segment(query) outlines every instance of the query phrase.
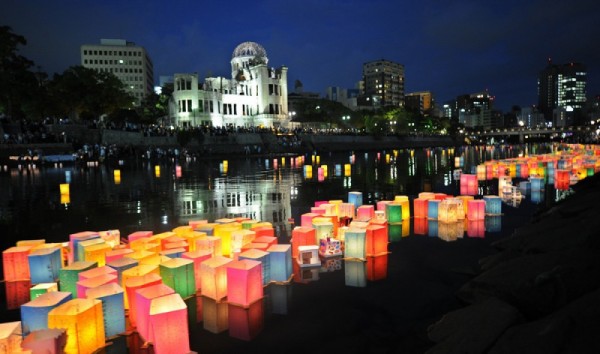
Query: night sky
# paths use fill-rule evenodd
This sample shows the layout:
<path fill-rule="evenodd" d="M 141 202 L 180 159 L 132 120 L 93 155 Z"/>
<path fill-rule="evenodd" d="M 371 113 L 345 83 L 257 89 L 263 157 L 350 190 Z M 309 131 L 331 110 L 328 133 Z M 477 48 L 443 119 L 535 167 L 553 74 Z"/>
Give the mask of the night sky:
<path fill-rule="evenodd" d="M 201 78 L 208 76 L 230 76 L 230 58 L 236 46 L 245 41 L 256 41 L 266 49 L 270 66 L 288 66 L 288 83 L 292 91 L 295 79 L 302 81 L 305 91 L 324 93 L 328 86 L 353 88 L 360 79 L 364 62 L 386 59 L 405 65 L 405 92 L 431 90 L 439 104 L 461 95 L 487 90 L 496 97 L 495 107 L 507 111 L 513 105 L 528 106 L 537 103 L 537 77 L 551 56 L 554 63 L 581 62 L 587 66 L 588 75 L 587 96 L 600 94 L 600 0 L 549 1 L 545 0 L 511 0 L 494 2 L 461 0 L 445 1 L 426 0 L 418 1 L 376 0 L 229 1 L 77 0 L 67 1 L 27 0 L 3 0 L 0 9 L 0 24 L 11 26 L 13 32 L 24 36 L 28 42 L 20 52 L 50 74 L 61 72 L 70 66 L 80 64 L 80 44 L 96 44 L 103 38 L 123 38 L 145 47 L 153 60 L 156 83 L 160 76 L 186 72 L 197 72 Z"/>

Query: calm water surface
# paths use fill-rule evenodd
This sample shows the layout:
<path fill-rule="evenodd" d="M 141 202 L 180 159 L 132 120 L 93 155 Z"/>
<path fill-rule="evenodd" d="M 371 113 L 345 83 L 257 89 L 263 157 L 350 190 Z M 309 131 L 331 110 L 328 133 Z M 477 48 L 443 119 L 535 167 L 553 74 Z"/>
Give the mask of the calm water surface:
<path fill-rule="evenodd" d="M 135 231 L 150 230 L 159 233 L 187 224 L 190 220 L 244 217 L 271 222 L 275 228 L 280 243 L 289 243 L 293 221 L 300 224 L 300 215 L 310 211 L 316 200 L 347 200 L 349 191 L 362 191 L 364 204 L 374 204 L 380 200 L 393 200 L 395 195 L 408 195 L 412 201 L 420 191 L 430 191 L 459 195 L 459 183 L 454 179 L 455 157 L 462 156 L 464 163 L 462 170 L 468 173 L 481 161 L 511 157 L 524 153 L 546 152 L 544 147 L 528 146 L 455 149 L 416 149 L 393 151 L 343 153 L 304 156 L 304 165 L 296 158 L 276 156 L 216 160 L 190 159 L 176 163 L 172 160 L 156 161 L 130 160 L 112 161 L 96 166 L 78 165 L 10 168 L 0 171 L 0 229 L 2 250 L 12 247 L 17 240 L 44 239 L 48 242 L 65 242 L 71 233 L 118 229 L 123 237 Z M 493 252 L 490 243 L 512 232 L 515 227 L 527 221 L 539 204 L 553 201 L 555 191 L 548 190 L 533 203 L 528 197 L 518 206 L 502 205 L 504 215 L 486 219 L 485 230 L 467 230 L 464 225 L 450 227 L 414 219 L 390 230 L 389 255 L 358 264 L 340 259 L 330 259 L 311 271 L 299 272 L 291 284 L 266 286 L 264 300 L 250 309 L 241 310 L 200 297 L 187 300 L 192 350 L 203 353 L 272 352 L 279 349 L 288 352 L 325 352 L 343 349 L 347 352 L 385 350 L 421 352 L 430 345 L 426 338 L 426 327 L 446 312 L 458 306 L 453 294 L 475 271 L 478 259 Z M 105 352 L 147 352 L 133 335 L 115 339 Z M 243 323 L 241 327 L 215 334 L 203 328 L 209 322 L 204 311 L 221 311 L 220 323 Z M 3 322 L 19 319 L 19 312 L 5 286 L 0 295 Z M 479 194 L 494 194 L 497 190 L 497 181 L 480 182 Z M 241 329 L 249 329 L 254 338 L 251 342 L 234 338 L 230 334 Z M 59 184 L 70 182 L 69 198 L 60 195 Z M 318 166 L 327 166 L 327 176 L 320 180 L 317 170 Z M 312 176 L 307 175 L 305 165 L 313 166 Z M 119 181 L 113 172 L 118 169 L 122 175 Z M 344 168 L 350 163 L 349 174 Z"/>

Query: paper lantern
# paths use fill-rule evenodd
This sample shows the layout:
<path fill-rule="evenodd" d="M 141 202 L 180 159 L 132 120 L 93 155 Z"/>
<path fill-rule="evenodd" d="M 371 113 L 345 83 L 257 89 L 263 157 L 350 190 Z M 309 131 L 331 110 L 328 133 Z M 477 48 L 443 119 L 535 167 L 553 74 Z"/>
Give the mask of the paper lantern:
<path fill-rule="evenodd" d="M 453 223 L 458 220 L 457 209 L 457 203 L 455 203 L 453 199 L 445 199 L 439 203 L 438 208 L 438 221 L 444 223 Z"/>
<path fill-rule="evenodd" d="M 234 260 L 221 256 L 217 256 L 204 261 L 201 264 L 200 271 L 202 295 L 216 300 L 220 300 L 226 296 L 227 296 L 227 271 L 226 266 Z"/>
<path fill-rule="evenodd" d="M 75 252 L 76 252 L 74 260 L 77 261 L 86 261 L 85 257 L 86 255 L 86 248 L 90 247 L 94 245 L 103 244 L 105 244 L 105 241 L 101 239 L 98 234 L 98 237 L 90 238 L 92 239 L 82 240 L 78 240 L 78 241 L 74 243 L 75 247 Z"/>
<path fill-rule="evenodd" d="M 346 259 L 344 262 L 345 276 L 345 285 L 355 287 L 366 287 L 366 283 L 367 279 L 366 274 L 366 262 L 359 260 L 350 260 Z"/>
<path fill-rule="evenodd" d="M 345 234 L 345 257 L 348 258 L 364 259 L 366 255 L 366 229 L 348 229 Z"/>
<path fill-rule="evenodd" d="M 230 256 L 232 253 L 232 247 L 231 243 L 232 237 L 233 232 L 237 230 L 241 230 L 241 224 L 237 223 L 227 223 L 223 224 L 216 224 L 214 231 L 214 236 L 222 238 L 221 239 L 222 256 Z"/>
<path fill-rule="evenodd" d="M 355 205 L 351 203 L 340 203 L 338 206 L 338 216 L 341 218 L 353 219 L 355 216 Z"/>
<path fill-rule="evenodd" d="M 201 291 L 201 280 L 200 273 L 201 263 L 206 260 L 212 257 L 212 253 L 208 250 L 199 250 L 192 252 L 186 252 L 182 254 L 182 258 L 192 260 L 194 264 L 194 271 L 196 291 L 197 292 Z"/>
<path fill-rule="evenodd" d="M 12 247 L 2 252 L 3 262 L 3 272 L 5 281 L 13 281 L 30 279 L 30 272 L 28 256 L 33 246 L 20 246 L 18 247 Z"/>
<path fill-rule="evenodd" d="M 27 279 L 28 280 L 8 281 L 4 282 L 5 290 L 6 308 L 9 310 L 17 309 L 23 304 L 30 301 L 30 294 L 31 282 Z"/>
<path fill-rule="evenodd" d="M 135 294 L 137 290 L 162 283 L 162 280 L 159 274 L 153 273 L 149 273 L 144 275 L 138 276 L 129 277 L 126 279 L 124 279 L 125 299 L 125 303 L 129 310 L 129 319 L 132 326 L 136 327 L 137 311 L 137 305 L 135 302 Z"/>
<path fill-rule="evenodd" d="M 307 245 L 305 246 L 299 246 L 298 249 L 297 263 L 302 267 L 318 266 L 321 264 L 320 260 L 318 256 L 318 246 L 314 245 Z"/>
<path fill-rule="evenodd" d="M 105 260 L 106 264 L 110 263 L 134 252 L 135 251 L 129 248 L 122 248 L 120 249 L 114 249 L 109 251 L 105 253 Z"/>
<path fill-rule="evenodd" d="M 69 247 L 71 251 L 69 255 L 69 263 L 72 263 L 74 261 L 82 261 L 85 259 L 79 258 L 78 249 L 78 244 L 84 241 L 93 239 L 100 238 L 99 234 L 97 232 L 87 231 L 76 233 L 69 235 Z M 83 257 L 83 253 L 81 256 Z"/>
<path fill-rule="evenodd" d="M 228 329 L 228 305 L 226 302 L 222 302 L 203 296 L 202 295 L 203 321 L 203 328 L 212 333 L 218 334 L 223 332 Z"/>
<path fill-rule="evenodd" d="M 196 240 L 196 249 L 199 251 L 206 251 L 210 252 L 214 256 L 222 256 L 221 238 L 213 236 L 205 236 L 207 237 Z"/>
<path fill-rule="evenodd" d="M 367 256 L 366 269 L 366 277 L 368 281 L 374 281 L 381 280 L 387 278 L 388 260 L 388 253 L 377 256 L 371 257 Z M 426 221 L 425 219 L 422 220 Z"/>
<path fill-rule="evenodd" d="M 410 211 L 410 202 L 408 196 L 402 195 L 396 195 L 393 202 L 401 205 L 402 207 L 402 220 L 405 220 L 410 219 L 411 214 Z"/>
<path fill-rule="evenodd" d="M 0 323 L 0 349 L 3 354 L 20 353 L 21 349 L 22 337 L 20 329 L 21 325 L 20 321 L 13 321 L 15 322 Z"/>
<path fill-rule="evenodd" d="M 118 284 L 118 276 L 115 274 L 105 274 L 90 278 L 80 280 L 76 283 L 77 291 L 77 298 L 85 298 L 88 290 L 106 284 L 113 283 Z"/>
<path fill-rule="evenodd" d="M 131 258 L 124 257 L 113 261 L 112 261 L 106 265 L 115 270 L 116 270 L 118 278 L 118 284 L 121 284 L 123 287 L 122 274 L 125 270 L 130 269 L 138 265 L 138 261 L 135 260 Z"/>
<path fill-rule="evenodd" d="M 256 233 L 257 232 L 245 229 L 239 229 L 241 230 L 236 230 L 232 232 L 232 248 L 233 252 L 240 252 L 243 246 L 247 244 L 252 242 L 256 237 Z"/>
<path fill-rule="evenodd" d="M 430 199 L 435 199 L 435 194 L 431 192 L 421 192 L 418 194 L 418 198 L 423 199 L 429 200 Z"/>
<path fill-rule="evenodd" d="M 188 318 L 187 307 L 180 295 L 175 293 L 152 299 L 150 307 L 150 330 L 152 333 L 154 352 L 157 354 L 186 354 L 190 352 L 189 341 Z"/>
<path fill-rule="evenodd" d="M 363 205 L 363 196 L 362 192 L 354 191 L 352 191 L 348 193 L 348 203 L 350 203 L 354 205 L 356 209 Z"/>
<path fill-rule="evenodd" d="M 60 354 L 64 353 L 64 348 L 67 341 L 66 329 L 43 329 L 31 333 L 22 340 L 21 347 L 25 352 L 51 354 Z M 9 347 L 7 352 L 11 352 L 11 348 Z M 16 353 L 16 347 L 15 348 Z"/>
<path fill-rule="evenodd" d="M 388 241 L 387 228 L 383 226 L 375 225 L 370 225 L 366 227 L 365 242 L 365 248 L 366 256 L 376 256 L 388 253 L 387 245 L 388 247 Z"/>
<path fill-rule="evenodd" d="M 136 312 L 136 317 L 135 322 L 137 326 L 136 330 L 143 339 L 149 342 L 153 341 L 152 334 L 150 330 L 150 308 L 152 300 L 156 298 L 168 295 L 175 294 L 175 291 L 170 287 L 162 283 L 160 284 L 153 285 L 139 289 L 135 292 Z"/>
<path fill-rule="evenodd" d="M 502 200 L 499 196 L 491 195 L 482 196 L 485 203 L 485 213 L 491 215 L 500 215 L 501 213 Z"/>
<path fill-rule="evenodd" d="M 79 279 L 79 273 L 96 267 L 98 263 L 92 262 L 80 261 L 76 261 L 71 264 L 62 268 L 59 273 L 59 287 L 61 291 L 67 291 L 71 293 L 75 299 L 77 296 L 77 282 Z"/>
<path fill-rule="evenodd" d="M 298 247 L 302 246 L 317 245 L 316 235 L 316 231 L 314 228 L 301 226 L 302 227 L 295 227 L 292 231 L 292 237 L 291 241 L 292 247 L 292 257 L 295 258 L 298 256 Z"/>
<path fill-rule="evenodd" d="M 69 183 L 63 183 L 59 185 L 60 194 L 63 195 L 69 195 L 70 193 Z"/>
<path fill-rule="evenodd" d="M 428 200 L 423 198 L 415 198 L 413 201 L 414 218 L 427 218 L 428 214 Z"/>
<path fill-rule="evenodd" d="M 289 281 L 293 271 L 292 266 L 292 258 L 291 245 L 283 244 L 271 245 L 267 250 L 270 266 L 270 271 L 268 277 L 270 281 L 280 282 L 284 282 Z"/>
<path fill-rule="evenodd" d="M 333 224 L 330 219 L 320 218 L 314 218 L 313 221 L 313 225 L 312 225 L 315 230 L 315 235 L 317 240 L 325 239 L 330 237 L 334 237 L 334 229 Z"/>
<path fill-rule="evenodd" d="M 79 353 L 81 354 L 92 353 L 105 346 L 105 336 L 103 320 L 102 304 L 100 300 L 92 299 L 72 299 L 51 310 L 48 315 L 48 328 L 64 328 L 67 332 L 67 342 L 65 348 L 65 353 Z"/>
<path fill-rule="evenodd" d="M 104 331 L 106 339 L 111 338 L 125 332 L 126 327 L 125 322 L 124 295 L 124 291 L 122 287 L 115 283 L 109 283 L 87 290 L 86 297 L 90 299 L 96 299 L 102 301 L 103 319 Z"/>
<path fill-rule="evenodd" d="M 465 195 L 475 195 L 477 194 L 478 184 L 477 179 L 477 175 L 466 174 L 462 174 L 460 178 L 460 194 Z"/>
<path fill-rule="evenodd" d="M 438 218 L 438 213 L 440 201 L 439 199 L 429 199 L 428 202 L 427 208 L 428 214 L 427 214 L 429 219 L 433 219 L 437 220 Z"/>
<path fill-rule="evenodd" d="M 264 326 L 264 316 L 263 301 L 257 301 L 246 308 L 229 304 L 228 307 L 228 319 L 229 335 L 234 338 L 247 341 L 254 339 L 262 330 Z"/>
<path fill-rule="evenodd" d="M 472 221 L 467 221 L 467 236 L 472 237 L 480 238 L 484 238 L 485 236 L 485 221 L 483 220 L 474 220 Z"/>
<path fill-rule="evenodd" d="M 194 270 L 194 263 L 191 259 L 177 258 L 173 258 L 159 265 L 160 275 L 165 285 L 169 286 L 184 299 L 195 294 L 196 288 Z"/>
<path fill-rule="evenodd" d="M 393 202 L 389 203 L 385 203 L 385 214 L 388 222 L 391 223 L 401 223 L 402 221 L 402 213 L 403 208 L 401 204 Z"/>
<path fill-rule="evenodd" d="M 261 265 L 262 285 L 267 285 L 270 281 L 271 266 L 270 261 L 270 256 L 269 252 L 264 251 L 256 249 L 250 249 L 239 254 L 239 260 L 251 260 L 255 261 L 260 262 Z"/>
<path fill-rule="evenodd" d="M 51 310 L 64 303 L 72 299 L 72 294 L 69 292 L 61 292 L 55 291 L 53 292 L 45 293 L 20 306 L 22 331 L 23 335 L 26 335 L 33 331 L 44 329 L 48 328 L 48 315 Z"/>
<path fill-rule="evenodd" d="M 129 294 L 127 293 L 127 289 L 126 285 L 129 279 L 132 278 L 142 277 L 148 275 L 152 273 L 160 277 L 160 273 L 159 269 L 157 265 L 139 265 L 126 269 L 121 273 L 121 285 L 125 291 L 125 309 L 131 308 L 129 306 Z"/>
<path fill-rule="evenodd" d="M 31 283 L 34 284 L 54 282 L 58 280 L 60 271 L 62 265 L 61 252 L 60 248 L 47 248 L 43 249 L 33 250 L 28 256 L 28 267 L 30 274 Z"/>
<path fill-rule="evenodd" d="M 379 200 L 376 204 L 376 211 L 382 211 L 384 214 L 384 218 L 387 218 L 386 210 L 387 211 L 386 205 L 390 203 L 392 203 L 392 201 L 384 200 L 380 201 Z"/>
<path fill-rule="evenodd" d="M 486 180 L 486 166 L 484 165 L 477 165 L 476 170 L 476 177 L 478 181 L 481 181 Z"/>
<path fill-rule="evenodd" d="M 542 190 L 543 188 L 544 182 L 544 178 L 538 177 L 530 177 L 531 186 L 531 190 L 532 192 L 534 191 L 538 192 Z"/>
<path fill-rule="evenodd" d="M 148 238 L 153 235 L 153 232 L 151 231 L 137 231 L 128 235 L 127 239 L 130 242 L 143 238 Z"/>
<path fill-rule="evenodd" d="M 468 220 L 472 221 L 475 220 L 484 220 L 485 218 L 485 201 L 480 199 L 476 199 L 478 200 L 468 200 L 467 203 L 467 216 Z"/>
<path fill-rule="evenodd" d="M 37 284 L 30 288 L 30 300 L 32 300 L 36 298 L 45 293 L 58 291 L 58 283 L 54 282 L 50 283 L 43 283 Z"/>
<path fill-rule="evenodd" d="M 271 236 L 259 236 L 255 238 L 253 242 L 256 243 L 263 243 L 268 244 L 268 246 L 274 245 L 278 243 L 278 241 L 277 237 Z"/>
<path fill-rule="evenodd" d="M 262 269 L 261 262 L 248 259 L 241 259 L 227 264 L 227 299 L 228 303 L 246 307 L 263 297 L 263 292 Z"/>
<path fill-rule="evenodd" d="M 356 208 L 356 219 L 359 220 L 368 220 L 374 217 L 375 213 L 374 206 L 372 205 L 362 205 Z"/>

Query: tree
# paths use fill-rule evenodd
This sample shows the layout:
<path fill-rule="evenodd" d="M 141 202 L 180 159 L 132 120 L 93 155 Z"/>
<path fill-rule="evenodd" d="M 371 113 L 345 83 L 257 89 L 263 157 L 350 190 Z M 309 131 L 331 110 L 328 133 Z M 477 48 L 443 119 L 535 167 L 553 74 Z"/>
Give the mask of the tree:
<path fill-rule="evenodd" d="M 18 47 L 26 45 L 26 41 L 25 37 L 13 33 L 11 28 L 7 26 L 0 26 L 0 114 L 5 114 L 11 118 L 23 118 L 25 115 L 22 108 L 31 94 L 30 88 L 37 82 L 34 74 L 30 70 L 34 63 L 30 60 L 18 54 Z"/>
<path fill-rule="evenodd" d="M 173 84 L 165 84 L 162 89 L 160 94 L 152 93 L 144 98 L 137 110 L 140 118 L 140 123 L 145 124 L 155 124 L 163 120 L 169 113 L 169 102 L 172 96 L 173 88 Z"/>

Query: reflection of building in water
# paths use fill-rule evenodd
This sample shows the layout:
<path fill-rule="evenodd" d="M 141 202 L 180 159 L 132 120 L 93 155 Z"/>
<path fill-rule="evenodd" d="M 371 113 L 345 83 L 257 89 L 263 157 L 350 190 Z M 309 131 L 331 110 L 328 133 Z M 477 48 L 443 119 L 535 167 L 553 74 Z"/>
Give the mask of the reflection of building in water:
<path fill-rule="evenodd" d="M 180 188 L 178 197 L 180 208 L 179 213 L 180 223 L 186 223 L 192 219 L 205 219 L 211 221 L 221 218 L 234 218 L 241 217 L 255 220 L 271 222 L 275 228 L 287 225 L 287 220 L 291 215 L 291 184 L 279 181 L 275 183 L 271 180 L 239 181 L 235 180 L 218 178 L 214 182 L 212 190 L 203 190 Z"/>

